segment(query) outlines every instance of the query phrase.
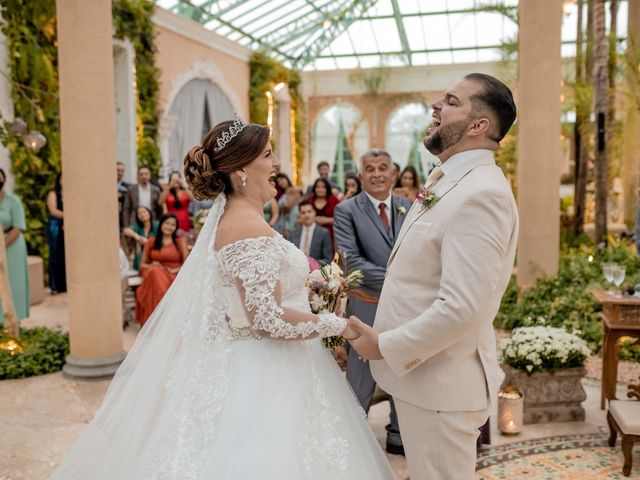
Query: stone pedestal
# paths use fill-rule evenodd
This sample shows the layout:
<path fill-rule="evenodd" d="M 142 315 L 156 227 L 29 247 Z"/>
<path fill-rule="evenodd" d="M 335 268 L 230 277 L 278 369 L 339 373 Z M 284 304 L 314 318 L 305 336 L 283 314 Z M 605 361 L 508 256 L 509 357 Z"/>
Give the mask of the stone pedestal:
<path fill-rule="evenodd" d="M 30 305 L 41 303 L 44 299 L 46 295 L 44 285 L 44 270 L 43 259 L 38 256 L 28 256 L 27 260 L 28 268 L 30 301 Z"/>
<path fill-rule="evenodd" d="M 581 382 L 586 374 L 586 369 L 582 367 L 559 369 L 554 372 L 536 372 L 530 375 L 525 371 L 519 370 L 506 365 L 501 366 L 506 375 L 501 388 L 511 386 L 519 388 L 524 395 L 524 424 L 575 421 L 585 421 L 585 411 L 581 404 L 587 397 Z"/>

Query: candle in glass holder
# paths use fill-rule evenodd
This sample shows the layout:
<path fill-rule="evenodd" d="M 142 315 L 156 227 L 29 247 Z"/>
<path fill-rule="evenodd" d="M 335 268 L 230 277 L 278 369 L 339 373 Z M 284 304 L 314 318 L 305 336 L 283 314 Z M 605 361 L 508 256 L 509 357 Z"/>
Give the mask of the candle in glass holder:
<path fill-rule="evenodd" d="M 516 435 L 521 432 L 523 423 L 523 417 L 524 397 L 521 391 L 515 387 L 505 387 L 498 393 L 498 430 L 505 435 Z"/>

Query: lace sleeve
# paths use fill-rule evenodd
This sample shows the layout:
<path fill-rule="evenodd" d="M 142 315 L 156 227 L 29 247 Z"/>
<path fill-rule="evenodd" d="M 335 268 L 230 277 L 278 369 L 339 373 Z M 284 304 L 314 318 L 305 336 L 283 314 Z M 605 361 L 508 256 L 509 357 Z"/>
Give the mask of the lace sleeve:
<path fill-rule="evenodd" d="M 316 333 L 322 337 L 338 335 L 346 328 L 346 320 L 331 313 L 317 315 L 317 320 L 290 323 L 283 319 L 284 310 L 280 305 L 280 267 L 287 252 L 285 241 L 280 243 L 276 237 L 256 237 L 238 241 L 224 247 L 224 261 L 227 272 L 237 283 L 248 315 L 252 321 L 254 330 L 265 333 L 272 337 L 291 338 L 306 338 Z"/>

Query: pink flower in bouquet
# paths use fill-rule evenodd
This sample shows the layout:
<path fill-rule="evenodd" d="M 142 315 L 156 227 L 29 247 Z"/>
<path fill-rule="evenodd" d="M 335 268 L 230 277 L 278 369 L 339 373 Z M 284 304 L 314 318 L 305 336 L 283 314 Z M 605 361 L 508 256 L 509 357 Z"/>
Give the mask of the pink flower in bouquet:
<path fill-rule="evenodd" d="M 310 257 L 307 257 L 309 266 L 309 271 L 311 272 L 318 271 L 320 270 L 320 266 L 318 262 L 314 259 Z"/>
<path fill-rule="evenodd" d="M 318 269 L 314 270 L 311 271 L 308 277 L 308 281 L 309 283 L 313 283 L 326 284 L 325 279 L 319 267 Z"/>

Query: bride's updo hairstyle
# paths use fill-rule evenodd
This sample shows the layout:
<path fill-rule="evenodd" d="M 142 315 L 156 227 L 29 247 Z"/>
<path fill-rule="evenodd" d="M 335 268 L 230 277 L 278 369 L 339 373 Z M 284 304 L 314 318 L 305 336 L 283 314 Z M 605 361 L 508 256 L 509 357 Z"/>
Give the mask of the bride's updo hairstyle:
<path fill-rule="evenodd" d="M 228 132 L 234 121 L 225 121 L 213 127 L 203 139 L 202 145 L 197 145 L 191 148 L 184 158 L 184 174 L 191 191 L 196 199 L 203 200 L 215 198 L 221 193 L 228 195 L 232 194 L 234 190 L 231 178 L 231 173 L 242 169 L 258 157 L 263 151 L 270 139 L 270 132 L 268 128 L 257 124 L 246 124 L 242 130 L 217 151 L 213 150 L 218 147 L 217 139 L 222 139 L 224 133 Z"/>

